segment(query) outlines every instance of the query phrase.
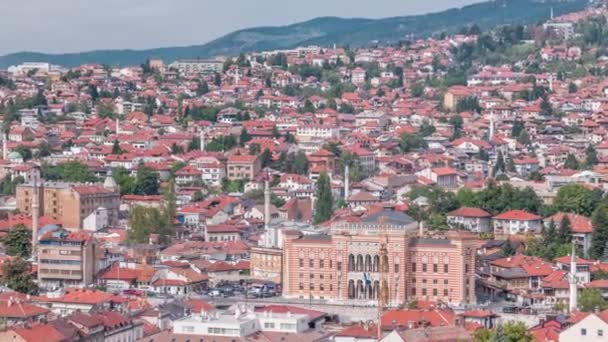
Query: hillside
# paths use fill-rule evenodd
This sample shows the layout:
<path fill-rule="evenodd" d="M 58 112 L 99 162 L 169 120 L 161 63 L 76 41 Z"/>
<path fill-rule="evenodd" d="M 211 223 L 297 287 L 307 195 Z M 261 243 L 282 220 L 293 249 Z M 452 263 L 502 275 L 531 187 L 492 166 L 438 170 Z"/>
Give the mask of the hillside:
<path fill-rule="evenodd" d="M 398 42 L 411 33 L 416 37 L 426 37 L 443 32 L 450 33 L 457 31 L 464 26 L 474 23 L 484 29 L 507 23 L 517 23 L 528 24 L 548 19 L 551 7 L 556 15 L 580 10 L 588 4 L 588 0 L 495 0 L 430 14 L 379 19 L 347 19 L 332 17 L 324 17 L 281 27 L 262 27 L 240 30 L 229 34 L 205 44 L 185 47 L 172 47 L 144 50 L 102 50 L 79 53 L 59 54 L 48 54 L 29 52 L 14 53 L 0 57 L 0 69 L 25 62 L 44 62 L 71 67 L 86 63 L 96 63 L 114 65 L 128 65 L 137 64 L 149 58 L 161 58 L 168 62 L 184 58 L 207 58 L 220 55 L 235 55 L 240 52 L 282 49 L 311 44 L 328 45 L 334 44 L 356 46 L 362 46 L 375 42 L 382 44 Z"/>

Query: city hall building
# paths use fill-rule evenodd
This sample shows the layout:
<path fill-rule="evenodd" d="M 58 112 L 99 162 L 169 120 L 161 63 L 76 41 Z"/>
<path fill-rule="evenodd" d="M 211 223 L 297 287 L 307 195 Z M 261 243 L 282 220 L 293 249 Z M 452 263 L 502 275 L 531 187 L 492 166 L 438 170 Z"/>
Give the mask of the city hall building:
<path fill-rule="evenodd" d="M 287 298 L 320 299 L 356 304 L 373 304 L 377 299 L 381 281 L 380 264 L 380 252 L 382 241 L 386 242 L 388 271 L 385 276 L 388 288 L 389 306 L 397 306 L 416 299 L 425 300 L 439 300 L 450 303 L 475 303 L 475 253 L 477 241 L 473 234 L 461 232 L 450 232 L 443 238 L 429 238 L 421 236 L 417 222 L 406 214 L 394 211 L 384 211 L 367 217 L 356 223 L 336 223 L 324 234 L 287 234 L 283 236 L 283 296 Z M 382 222 L 384 234 L 380 234 L 380 222 Z"/>

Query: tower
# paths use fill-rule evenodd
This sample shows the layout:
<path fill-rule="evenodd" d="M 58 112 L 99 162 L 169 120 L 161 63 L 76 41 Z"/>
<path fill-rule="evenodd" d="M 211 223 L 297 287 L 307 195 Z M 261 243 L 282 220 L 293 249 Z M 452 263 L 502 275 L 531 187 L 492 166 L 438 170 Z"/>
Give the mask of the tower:
<path fill-rule="evenodd" d="M 348 201 L 349 193 L 349 166 L 347 165 L 345 166 L 344 177 L 344 201 L 346 202 Z"/>
<path fill-rule="evenodd" d="M 38 182 L 37 177 L 34 177 L 33 192 L 33 197 L 31 202 L 32 222 L 32 257 L 34 257 L 37 243 L 38 239 L 37 237 L 39 221 L 39 205 Z"/>
<path fill-rule="evenodd" d="M 572 312 L 577 309 L 577 294 L 578 296 L 577 290 L 576 267 L 577 267 L 575 246 L 573 242 L 572 247 L 571 261 L 569 277 L 569 311 Z"/>

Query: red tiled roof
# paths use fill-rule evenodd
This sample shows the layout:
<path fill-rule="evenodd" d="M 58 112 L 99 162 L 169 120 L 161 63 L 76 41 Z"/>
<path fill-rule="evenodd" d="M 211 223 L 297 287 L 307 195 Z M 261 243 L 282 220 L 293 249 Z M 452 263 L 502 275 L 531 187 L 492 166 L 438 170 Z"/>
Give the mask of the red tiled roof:
<path fill-rule="evenodd" d="M 496 216 L 494 216 L 494 219 L 501 220 L 509 220 L 530 221 L 539 220 L 542 218 L 541 217 L 535 214 L 528 212 L 524 210 L 511 210 L 500 214 Z"/>
<path fill-rule="evenodd" d="M 392 311 L 385 312 L 381 319 L 381 323 L 382 329 L 391 329 L 396 326 L 397 327 L 401 326 L 406 328 L 410 323 L 417 325 L 424 321 L 434 327 L 448 325 L 452 325 L 454 321 L 454 313 L 450 311 L 438 310 L 390 310 Z"/>
<path fill-rule="evenodd" d="M 16 299 L 4 299 L 0 300 L 0 317 L 5 318 L 17 318 L 24 319 L 37 316 L 42 315 L 49 313 L 48 309 L 31 304 L 15 298 Z"/>
<path fill-rule="evenodd" d="M 545 219 L 545 221 L 552 221 L 558 224 L 566 217 L 569 219 L 571 228 L 573 232 L 578 233 L 591 233 L 593 230 L 592 224 L 590 219 L 584 216 L 572 213 L 561 213 L 561 212 Z"/>
<path fill-rule="evenodd" d="M 17 327 L 11 328 L 15 333 L 23 338 L 26 342 L 37 342 L 41 341 L 48 342 L 61 342 L 65 341 L 66 337 L 58 330 L 54 327 L 48 324 L 39 324 L 34 326 L 26 327 Z"/>
<path fill-rule="evenodd" d="M 492 215 L 486 211 L 480 208 L 468 207 L 463 207 L 458 209 L 457 209 L 447 214 L 447 216 L 451 216 L 472 217 L 480 217 L 482 218 L 491 217 Z"/>

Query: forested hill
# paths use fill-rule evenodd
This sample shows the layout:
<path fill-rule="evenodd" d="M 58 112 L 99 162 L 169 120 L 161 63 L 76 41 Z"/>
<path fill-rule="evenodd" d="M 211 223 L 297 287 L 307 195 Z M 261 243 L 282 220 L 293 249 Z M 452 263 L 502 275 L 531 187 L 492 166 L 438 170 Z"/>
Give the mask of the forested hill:
<path fill-rule="evenodd" d="M 379 19 L 348 19 L 333 17 L 323 17 L 282 27 L 262 27 L 239 30 L 202 45 L 183 47 L 172 47 L 144 50 L 102 50 L 78 53 L 58 54 L 47 54 L 31 52 L 23 52 L 0 56 L 0 69 L 26 62 L 45 62 L 70 67 L 88 63 L 96 63 L 114 65 L 134 65 L 150 58 L 161 58 L 167 62 L 185 58 L 206 58 L 222 55 L 236 55 L 241 52 L 245 52 L 282 49 L 308 45 L 318 45 L 327 46 L 331 44 L 357 46 L 394 43 L 409 37 L 421 38 L 441 33 L 453 33 L 468 25 L 475 24 L 484 29 L 507 23 L 531 24 L 548 19 L 553 8 L 555 15 L 581 10 L 588 4 L 589 0 L 494 0 L 430 14 Z"/>

